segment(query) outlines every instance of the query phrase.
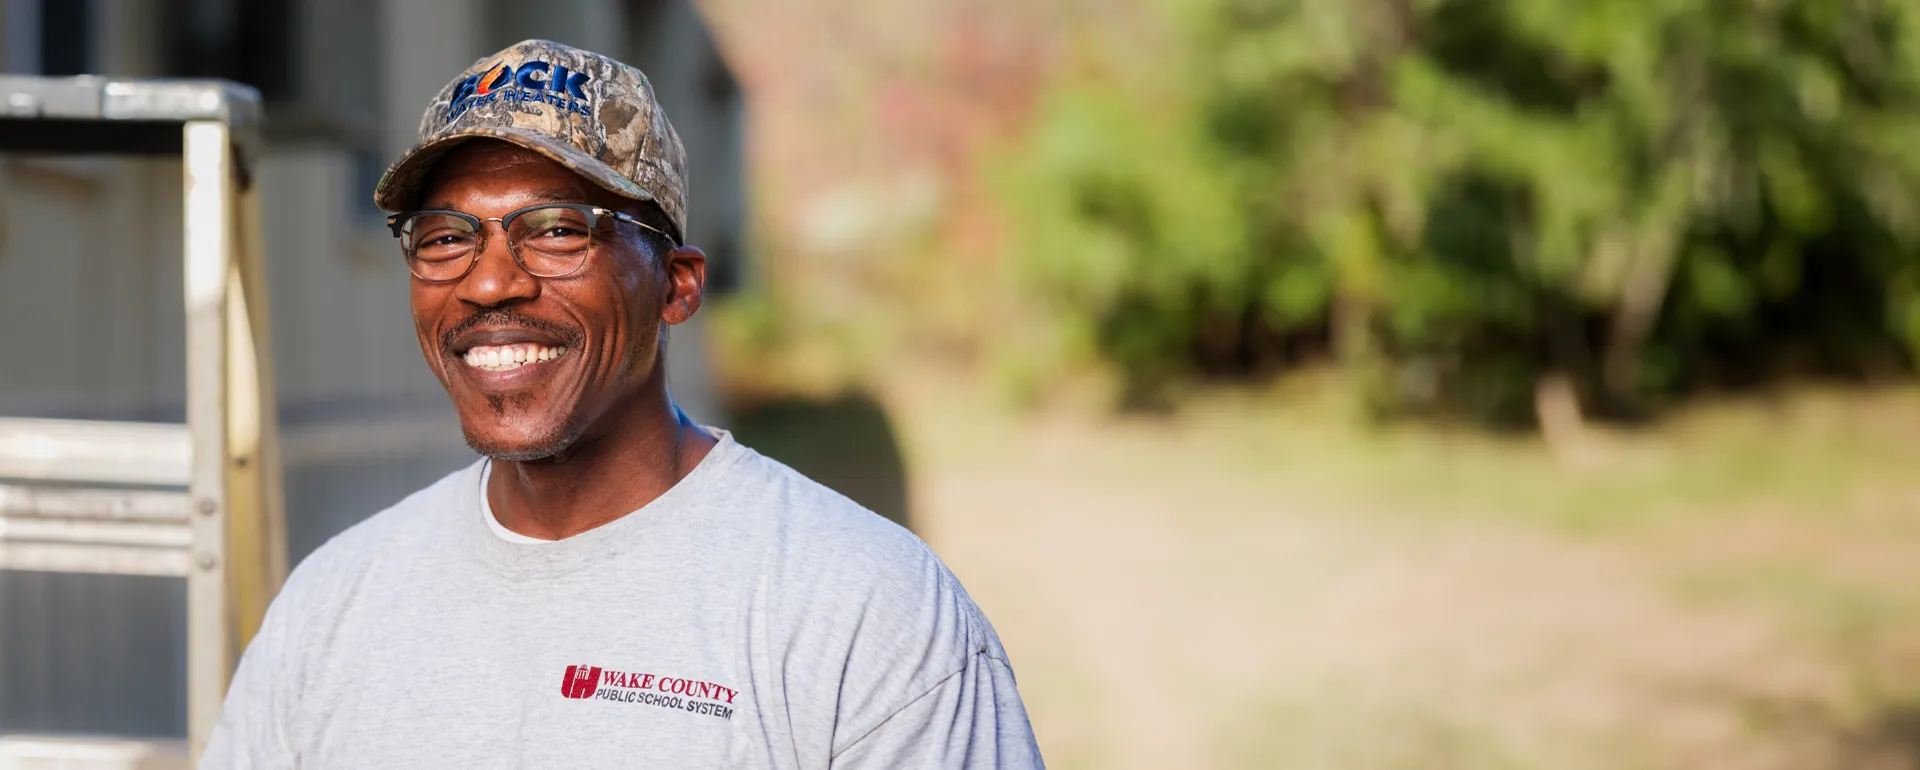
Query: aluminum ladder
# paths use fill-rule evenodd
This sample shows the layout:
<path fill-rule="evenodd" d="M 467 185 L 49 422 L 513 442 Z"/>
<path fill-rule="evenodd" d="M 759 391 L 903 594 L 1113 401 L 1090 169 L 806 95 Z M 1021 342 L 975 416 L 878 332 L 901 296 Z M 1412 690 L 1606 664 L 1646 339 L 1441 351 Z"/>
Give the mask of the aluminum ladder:
<path fill-rule="evenodd" d="M 216 721 L 232 671 L 287 573 L 284 514 L 258 205 L 253 163 L 259 146 L 260 98 L 250 87 L 224 81 L 0 76 L 0 152 L 178 155 L 183 159 L 187 402 L 185 425 L 0 417 L 0 569 L 179 577 L 187 580 L 187 742 L 154 742 L 11 736 L 0 739 L 0 768 L 184 767 L 196 762 Z"/>

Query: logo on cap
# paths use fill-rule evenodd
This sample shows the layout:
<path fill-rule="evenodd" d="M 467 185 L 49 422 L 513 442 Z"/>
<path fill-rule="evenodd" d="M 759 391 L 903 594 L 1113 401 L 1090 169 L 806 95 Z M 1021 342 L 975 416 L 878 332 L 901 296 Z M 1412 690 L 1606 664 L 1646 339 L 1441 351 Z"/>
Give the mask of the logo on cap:
<path fill-rule="evenodd" d="M 591 116 L 591 108 L 586 102 L 585 86 L 592 79 L 589 74 L 539 60 L 533 60 L 514 65 L 498 63 L 479 74 L 469 76 L 458 83 L 450 100 L 446 120 L 450 122 L 474 106 L 499 101 L 527 105 L 542 104 L 553 105 L 584 116 Z"/>

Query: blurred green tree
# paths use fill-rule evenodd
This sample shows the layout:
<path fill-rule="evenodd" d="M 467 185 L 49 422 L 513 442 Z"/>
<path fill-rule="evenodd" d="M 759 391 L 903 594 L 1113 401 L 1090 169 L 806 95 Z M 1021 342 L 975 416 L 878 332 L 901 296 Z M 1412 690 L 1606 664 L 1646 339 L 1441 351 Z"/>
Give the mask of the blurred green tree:
<path fill-rule="evenodd" d="M 1019 273 L 1052 307 L 1053 352 L 1106 359 L 1125 375 L 1129 399 L 1153 399 L 1192 376 L 1266 372 L 1308 350 L 1324 350 L 1360 375 L 1376 405 L 1392 410 L 1447 410 L 1498 423 L 1530 421 L 1539 383 L 1554 376 L 1570 381 L 1590 414 L 1628 416 L 1689 387 L 1753 382 L 1786 372 L 1903 372 L 1920 346 L 1920 140 L 1920 0 L 1184 0 L 1168 7 L 1183 46 L 1135 74 L 1067 77 L 1045 96 L 1034 126 L 1000 174 Z"/>

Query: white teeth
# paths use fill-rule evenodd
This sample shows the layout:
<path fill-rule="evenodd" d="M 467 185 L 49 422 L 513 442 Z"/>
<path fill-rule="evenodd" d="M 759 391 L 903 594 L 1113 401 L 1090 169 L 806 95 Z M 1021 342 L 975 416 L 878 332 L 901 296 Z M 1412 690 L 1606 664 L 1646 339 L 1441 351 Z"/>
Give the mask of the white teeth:
<path fill-rule="evenodd" d="M 462 358 L 470 366 L 491 371 L 507 371 L 527 364 L 551 360 L 564 354 L 567 349 L 563 347 L 550 347 L 524 343 L 504 346 L 480 346 L 470 349 Z"/>

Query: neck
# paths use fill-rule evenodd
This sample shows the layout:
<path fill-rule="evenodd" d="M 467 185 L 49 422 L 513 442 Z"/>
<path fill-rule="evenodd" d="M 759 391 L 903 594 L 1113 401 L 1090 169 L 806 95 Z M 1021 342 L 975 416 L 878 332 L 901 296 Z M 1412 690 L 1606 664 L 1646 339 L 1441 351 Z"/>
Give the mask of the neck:
<path fill-rule="evenodd" d="M 663 383 L 651 382 L 630 401 L 599 417 L 594 428 L 557 457 L 531 461 L 495 461 L 486 493 L 495 516 L 508 529 L 531 537 L 554 540 L 570 537 L 605 524 L 647 505 L 689 474 L 718 442 L 699 428 L 673 403 Z"/>

